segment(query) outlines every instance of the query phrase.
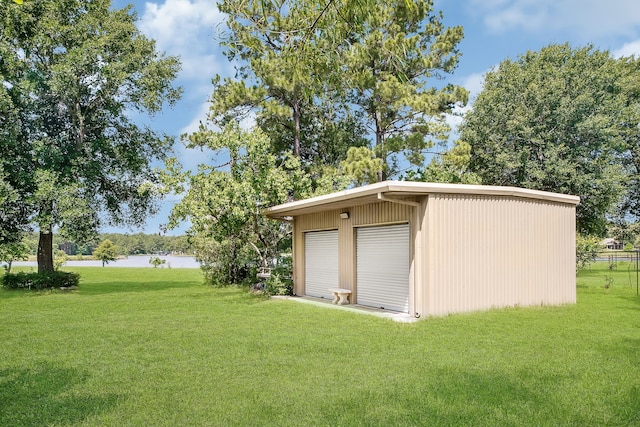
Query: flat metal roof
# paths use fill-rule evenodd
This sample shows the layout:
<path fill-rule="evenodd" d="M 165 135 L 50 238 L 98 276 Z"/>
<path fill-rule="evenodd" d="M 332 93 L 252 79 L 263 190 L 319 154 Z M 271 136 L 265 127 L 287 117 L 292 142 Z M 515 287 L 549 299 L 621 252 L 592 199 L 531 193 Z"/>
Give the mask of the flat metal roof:
<path fill-rule="evenodd" d="M 472 195 L 507 196 L 550 201 L 575 205 L 581 201 L 578 196 L 506 186 L 494 186 L 434 183 L 399 181 L 385 181 L 377 183 L 302 200 L 287 203 L 271 207 L 262 212 L 268 217 L 275 218 L 290 217 L 329 210 L 351 207 L 380 201 L 377 194 L 388 197 L 399 197 L 422 196 L 433 194 L 463 194 Z"/>

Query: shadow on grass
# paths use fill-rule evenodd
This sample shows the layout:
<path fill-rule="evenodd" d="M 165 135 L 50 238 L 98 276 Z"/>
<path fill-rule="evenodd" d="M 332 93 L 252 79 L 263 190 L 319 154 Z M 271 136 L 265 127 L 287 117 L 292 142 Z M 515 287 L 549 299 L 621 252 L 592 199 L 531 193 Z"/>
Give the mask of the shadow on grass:
<path fill-rule="evenodd" d="M 6 369 L 0 370 L 0 426 L 29 426 L 79 423 L 91 416 L 96 415 L 114 408 L 123 397 L 115 394 L 95 395 L 79 395 L 75 392 L 78 386 L 86 382 L 88 378 L 87 374 L 72 368 L 61 367 L 50 364 L 45 364 L 33 369 Z"/>

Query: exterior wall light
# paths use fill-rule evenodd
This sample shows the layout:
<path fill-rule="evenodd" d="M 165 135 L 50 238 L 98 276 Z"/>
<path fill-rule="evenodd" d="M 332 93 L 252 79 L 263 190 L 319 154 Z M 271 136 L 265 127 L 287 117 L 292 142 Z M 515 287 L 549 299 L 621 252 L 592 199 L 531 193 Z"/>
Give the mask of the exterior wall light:
<path fill-rule="evenodd" d="M 340 214 L 340 218 L 343 219 L 348 219 L 349 217 L 349 212 L 343 212 L 341 213 Z"/>

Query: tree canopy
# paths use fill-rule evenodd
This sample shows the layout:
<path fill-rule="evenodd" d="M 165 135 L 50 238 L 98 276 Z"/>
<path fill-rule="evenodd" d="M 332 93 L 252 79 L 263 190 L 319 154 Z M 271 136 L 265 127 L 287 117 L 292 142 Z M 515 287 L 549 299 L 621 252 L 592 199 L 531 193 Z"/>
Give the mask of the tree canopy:
<path fill-rule="evenodd" d="M 228 57 L 237 66 L 235 79 L 214 79 L 211 116 L 217 126 L 255 114 L 256 122 L 271 139 L 272 150 L 278 153 L 289 151 L 301 158 L 307 170 L 318 164 L 336 166 L 347 160 L 347 169 L 362 177 L 369 177 L 371 173 L 359 170 L 362 157 L 379 159 L 366 167 L 378 164 L 374 180 L 396 175 L 401 161 L 415 166 L 422 164 L 424 151 L 438 141 L 446 139 L 448 128 L 442 117 L 456 104 L 466 102 L 467 90 L 452 85 L 436 88 L 438 79 L 455 68 L 459 55 L 456 46 L 462 37 L 462 27 L 444 28 L 441 14 L 433 11 L 433 2 L 428 0 L 397 1 L 393 0 L 345 1 L 322 3 L 305 0 L 248 1 L 226 0 L 219 5 L 221 11 L 227 14 L 230 31 L 221 37 Z M 350 148 L 357 151 L 346 154 Z"/>
<path fill-rule="evenodd" d="M 19 5 L 10 4 L 0 10 L 0 109 L 2 113 L 0 175 L 2 196 L 19 202 L 2 221 L 20 228 L 32 223 L 40 230 L 39 271 L 53 271 L 52 234 L 56 230 L 78 241 L 93 236 L 107 216 L 109 223 L 139 225 L 153 209 L 159 177 L 151 162 L 162 162 L 171 150 L 172 140 L 131 120 L 131 111 L 152 114 L 179 98 L 181 91 L 171 85 L 179 69 L 179 59 L 158 53 L 154 41 L 146 38 L 135 26 L 136 16 L 130 8 L 112 9 L 110 0 L 32 0 Z"/>
<path fill-rule="evenodd" d="M 622 66 L 608 52 L 597 50 L 590 46 L 574 49 L 566 44 L 549 46 L 537 52 L 529 52 L 514 60 L 506 60 L 486 75 L 483 89 L 461 126 L 461 140 L 471 146 L 470 170 L 478 175 L 484 185 L 512 185 L 527 188 L 579 195 L 582 201 L 577 209 L 578 230 L 585 233 L 603 234 L 606 224 L 606 215 L 612 212 L 623 192 L 622 179 L 626 172 L 621 160 L 627 148 L 620 135 L 621 87 Z"/>
<path fill-rule="evenodd" d="M 385 1 L 365 2 L 360 16 L 354 15 L 354 20 L 345 22 L 348 43 L 343 52 L 343 63 L 339 72 L 345 78 L 341 83 L 347 100 L 352 107 L 364 113 L 367 127 L 374 137 L 370 147 L 374 157 L 382 161 L 382 167 L 376 173 L 378 181 L 397 175 L 402 169 L 411 166 L 423 167 L 425 150 L 447 140 L 449 128 L 444 119 L 444 114 L 451 112 L 455 105 L 467 103 L 468 92 L 464 88 L 449 84 L 439 88 L 434 84 L 446 74 L 454 71 L 460 55 L 457 45 L 463 37 L 463 27 L 444 27 L 442 13 L 434 11 L 432 0 L 396 1 Z"/>
<path fill-rule="evenodd" d="M 284 250 L 283 242 L 289 239 L 290 229 L 287 224 L 271 221 L 261 214 L 262 209 L 288 201 L 293 193 L 305 198 L 311 191 L 311 182 L 300 166 L 300 160 L 289 152 L 282 161 L 270 151 L 270 140 L 259 128 L 245 132 L 234 122 L 229 122 L 221 132 L 208 132 L 203 130 L 190 136 L 199 145 L 205 145 L 229 158 L 228 164 L 213 167 L 202 165 L 195 175 L 188 177 L 189 188 L 185 196 L 172 212 L 172 226 L 188 218 L 191 223 L 190 232 L 197 258 L 201 263 L 210 282 L 221 284 L 238 284 L 250 277 L 248 269 L 267 264 L 271 265 L 277 257 L 280 250 Z"/>
<path fill-rule="evenodd" d="M 119 250 L 108 238 L 99 244 L 93 252 L 94 257 L 102 262 L 103 267 L 110 262 L 117 260 Z"/>

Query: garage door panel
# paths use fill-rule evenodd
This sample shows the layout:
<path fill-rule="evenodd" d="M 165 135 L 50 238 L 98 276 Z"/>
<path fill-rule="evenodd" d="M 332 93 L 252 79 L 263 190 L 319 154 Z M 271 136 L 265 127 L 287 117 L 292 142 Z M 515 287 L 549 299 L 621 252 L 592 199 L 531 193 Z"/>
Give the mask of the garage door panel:
<path fill-rule="evenodd" d="M 357 300 L 358 304 L 404 312 L 408 312 L 409 286 L 409 228 L 408 224 L 390 226 L 358 228 L 357 233 Z"/>
<path fill-rule="evenodd" d="M 334 298 L 328 289 L 338 287 L 339 279 L 338 264 L 338 233 L 336 229 L 331 231 L 311 232 L 305 233 L 305 295 L 323 298 Z"/>

